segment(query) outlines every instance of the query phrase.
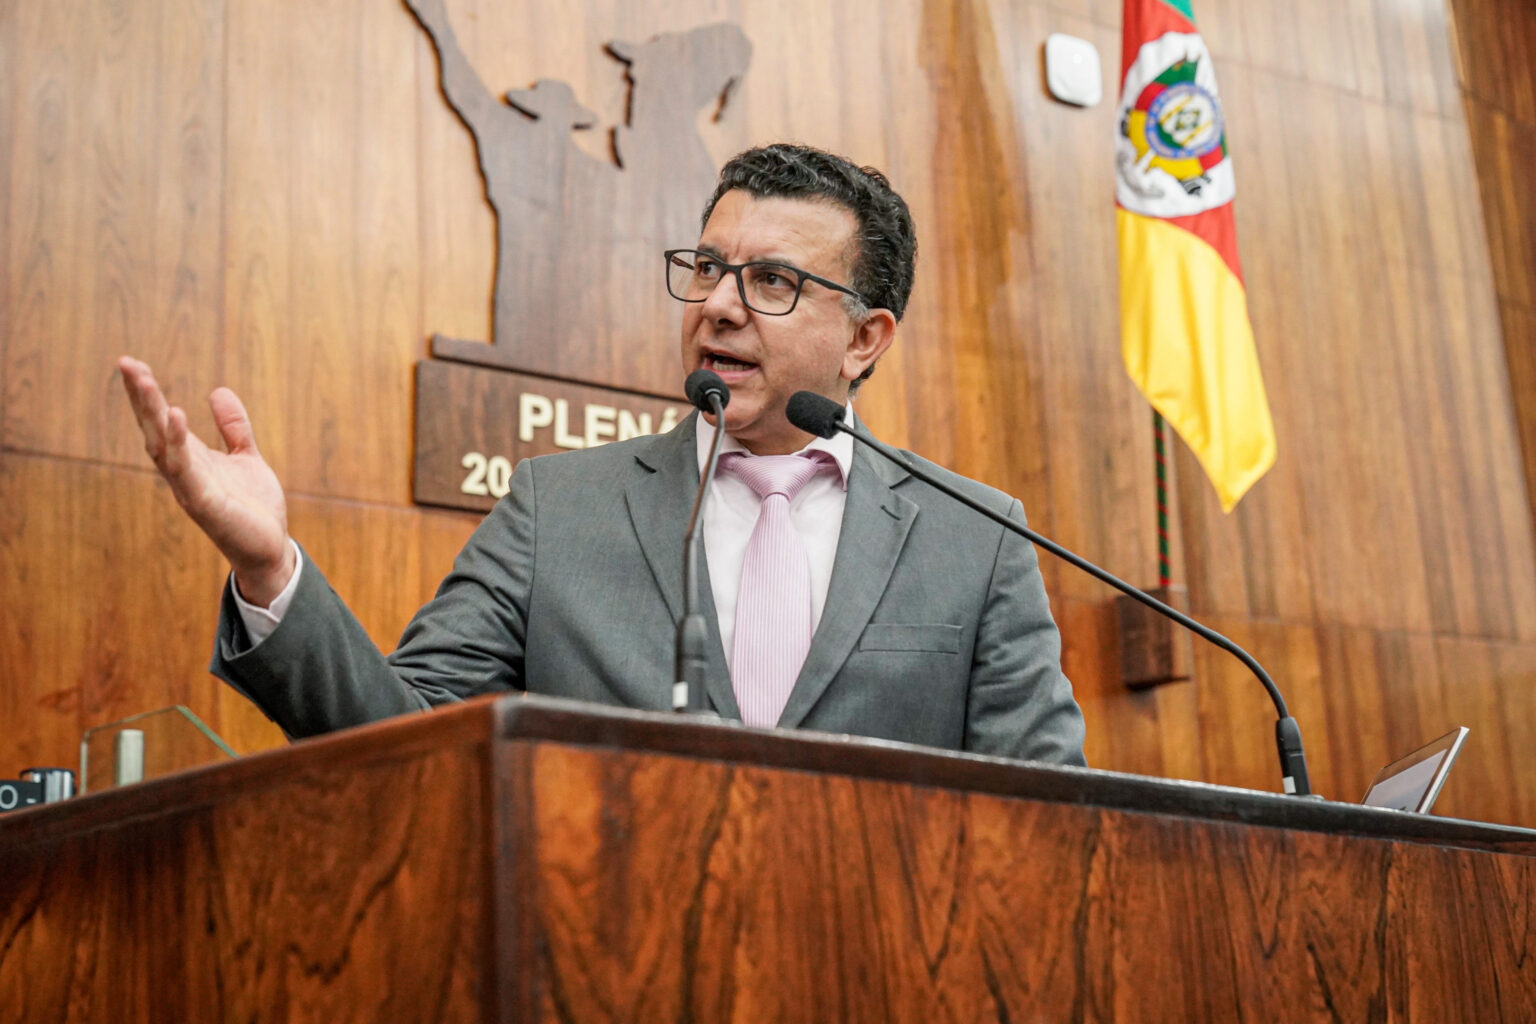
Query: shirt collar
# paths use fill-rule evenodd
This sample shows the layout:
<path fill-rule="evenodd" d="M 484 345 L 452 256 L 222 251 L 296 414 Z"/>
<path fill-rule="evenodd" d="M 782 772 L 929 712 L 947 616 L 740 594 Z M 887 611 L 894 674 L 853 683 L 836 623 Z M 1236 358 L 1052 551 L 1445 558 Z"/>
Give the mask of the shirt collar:
<path fill-rule="evenodd" d="M 801 451 L 823 451 L 830 455 L 838 467 L 841 485 L 845 491 L 853 458 L 854 438 L 850 435 L 840 431 L 831 438 L 814 437 Z M 696 418 L 696 444 L 699 469 L 702 474 L 707 464 L 710 447 L 714 439 L 716 428 L 699 414 Z M 721 444 L 721 453 L 736 452 L 750 453 L 746 447 L 734 437 L 727 434 Z M 845 415 L 851 417 L 853 413 L 851 402 L 845 404 Z"/>

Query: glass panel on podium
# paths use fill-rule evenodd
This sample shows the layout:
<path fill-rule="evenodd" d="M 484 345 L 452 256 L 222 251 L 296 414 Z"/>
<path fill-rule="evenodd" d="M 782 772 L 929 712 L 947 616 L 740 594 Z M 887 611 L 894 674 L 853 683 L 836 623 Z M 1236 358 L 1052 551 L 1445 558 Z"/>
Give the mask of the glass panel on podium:
<path fill-rule="evenodd" d="M 123 720 L 94 727 L 84 734 L 81 744 L 80 793 L 91 793 L 170 774 L 182 770 L 236 757 L 235 752 L 186 707 L 177 705 L 135 715 Z"/>

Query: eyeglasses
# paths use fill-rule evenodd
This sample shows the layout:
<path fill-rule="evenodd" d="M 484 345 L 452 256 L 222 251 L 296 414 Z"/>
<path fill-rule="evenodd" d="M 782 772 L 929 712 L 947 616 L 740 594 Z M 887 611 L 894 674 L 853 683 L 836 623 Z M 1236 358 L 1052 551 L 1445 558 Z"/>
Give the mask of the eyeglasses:
<path fill-rule="evenodd" d="M 845 286 L 786 264 L 770 262 L 753 262 L 737 265 L 729 264 L 710 254 L 695 250 L 676 249 L 664 251 L 669 295 L 681 301 L 693 303 L 705 301 L 727 273 L 735 276 L 739 294 L 746 307 L 761 314 L 779 316 L 793 312 L 807 280 L 854 297 L 866 306 L 873 305 L 857 292 Z"/>

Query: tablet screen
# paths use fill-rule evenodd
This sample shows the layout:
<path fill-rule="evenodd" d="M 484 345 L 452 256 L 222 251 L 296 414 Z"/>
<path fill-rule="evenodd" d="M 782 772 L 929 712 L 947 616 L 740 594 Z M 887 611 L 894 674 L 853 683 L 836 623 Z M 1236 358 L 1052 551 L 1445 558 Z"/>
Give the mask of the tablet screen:
<path fill-rule="evenodd" d="M 1362 802 L 1364 805 L 1425 813 L 1429 811 L 1468 732 L 1468 728 L 1460 727 L 1387 766 L 1376 776 Z"/>

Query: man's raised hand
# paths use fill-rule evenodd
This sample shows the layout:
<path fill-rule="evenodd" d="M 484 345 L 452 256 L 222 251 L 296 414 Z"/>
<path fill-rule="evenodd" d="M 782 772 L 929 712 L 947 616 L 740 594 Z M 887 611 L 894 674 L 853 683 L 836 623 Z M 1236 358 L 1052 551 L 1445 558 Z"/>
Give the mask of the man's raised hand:
<path fill-rule="evenodd" d="M 213 451 L 188 429 L 185 410 L 168 404 L 148 365 L 125 355 L 117 364 L 145 442 L 146 450 L 183 509 L 230 561 L 242 598 L 265 608 L 281 591 L 297 568 L 294 553 L 288 538 L 285 499 L 280 482 L 258 452 L 246 409 L 232 390 L 220 387 L 208 397 L 226 452 Z"/>

